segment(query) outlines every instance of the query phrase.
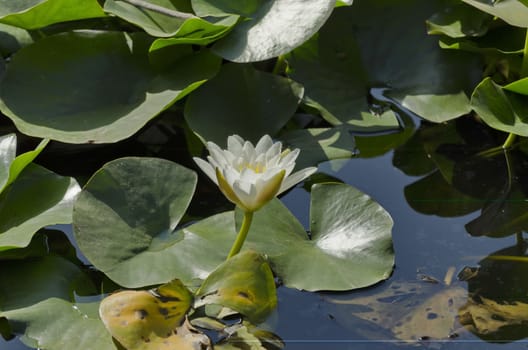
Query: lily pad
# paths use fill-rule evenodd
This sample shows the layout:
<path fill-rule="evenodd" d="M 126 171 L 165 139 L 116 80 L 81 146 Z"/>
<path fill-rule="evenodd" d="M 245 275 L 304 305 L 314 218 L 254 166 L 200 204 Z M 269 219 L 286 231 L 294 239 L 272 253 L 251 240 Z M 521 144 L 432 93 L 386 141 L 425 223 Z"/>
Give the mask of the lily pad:
<path fill-rule="evenodd" d="M 268 263 L 263 256 L 253 251 L 245 251 L 229 259 L 212 272 L 203 283 L 196 293 L 196 297 L 200 299 L 197 304 L 218 304 L 237 311 L 246 316 L 253 322 L 261 321 L 273 311 L 277 303 L 277 298 L 274 278 Z"/>
<path fill-rule="evenodd" d="M 462 3 L 457 4 L 446 8 L 430 17 L 426 22 L 429 35 L 430 34 L 441 34 L 446 35 L 452 38 L 477 37 L 486 34 L 492 21 L 492 16 L 469 5 Z"/>
<path fill-rule="evenodd" d="M 39 144 L 35 150 L 27 152 L 16 157 L 15 158 L 16 150 L 16 134 L 9 134 L 0 137 L 0 193 L 16 179 L 28 164 L 30 164 L 46 146 L 49 140 L 44 140 Z"/>
<path fill-rule="evenodd" d="M 169 263 L 157 272 L 153 272 L 159 267 L 150 262 L 153 255 L 157 255 L 182 238 L 172 232 L 182 217 L 193 195 L 197 178 L 194 172 L 169 161 L 153 158 L 121 158 L 106 164 L 87 183 L 74 206 L 74 233 L 80 249 L 93 264 L 121 285 L 133 287 L 159 283 L 158 275 L 165 275 L 166 270 L 173 272 L 178 263 L 174 261 Z M 183 276 L 171 275 L 167 280 Z M 140 264 L 142 268 L 137 268 L 136 264 Z"/>
<path fill-rule="evenodd" d="M 493 82 L 490 78 L 485 78 L 476 88 L 471 99 L 471 106 L 479 116 L 486 124 L 495 129 L 522 136 L 528 136 L 528 96 L 515 93 L 506 90 L 502 87 Z"/>
<path fill-rule="evenodd" d="M 199 18 L 195 18 L 186 20 L 175 34 L 169 38 L 161 38 L 154 41 L 150 49 L 152 51 L 157 50 L 170 45 L 192 44 L 205 46 L 217 40 L 227 34 L 236 23 L 238 20 L 238 16 L 233 15 L 220 19 L 212 23 Z"/>
<path fill-rule="evenodd" d="M 423 25 L 428 16 L 442 8 L 445 2 L 411 0 L 395 2 L 384 0 L 354 2 L 352 6 L 337 8 L 315 38 L 287 56 L 291 66 L 290 76 L 304 85 L 308 96 L 329 111 L 338 119 L 344 121 L 355 119 L 361 120 L 361 114 L 369 111 L 367 102 L 369 90 L 383 88 L 386 97 L 394 100 L 421 117 L 434 122 L 441 122 L 461 116 L 470 111 L 467 93 L 473 89 L 481 72 L 480 65 L 475 57 L 461 52 L 448 52 L 439 48 L 436 39 L 423 32 Z M 340 39 L 347 36 L 346 42 Z"/>
<path fill-rule="evenodd" d="M 236 234 L 233 212 L 220 213 L 174 232 L 172 232 L 191 197 L 196 175 L 170 162 L 152 159 L 123 159 L 109 163 L 94 175 L 80 195 L 74 207 L 74 223 L 75 235 L 81 250 L 95 266 L 121 285 L 135 287 L 155 284 L 175 278 L 191 283 L 198 279 L 204 279 L 225 259 Z M 367 286 L 388 277 L 392 270 L 394 259 L 391 237 L 392 219 L 380 206 L 358 190 L 343 184 L 320 184 L 312 187 L 312 240 L 309 239 L 303 227 L 278 200 L 274 200 L 256 213 L 245 247 L 268 256 L 273 270 L 283 281 L 286 286 L 309 290 L 345 290 Z"/>
<path fill-rule="evenodd" d="M 81 31 L 64 33 L 44 38 L 20 50 L 9 64 L 1 85 L 0 96 L 2 102 L 0 109 L 13 120 L 19 130 L 28 135 L 58 140 L 69 143 L 97 143 L 114 142 L 130 136 L 158 114 L 197 87 L 217 71 L 219 59 L 206 51 L 194 54 L 190 47 L 182 47 L 183 52 L 173 64 L 160 67 L 149 63 L 148 49 L 153 39 L 140 33 L 128 34 L 121 32 Z M 31 103 L 27 103 L 27 97 L 31 95 Z M 64 96 L 64 91 L 71 92 Z"/>
<path fill-rule="evenodd" d="M 72 207 L 80 188 L 76 181 L 72 178 L 60 176 L 44 168 L 30 163 L 12 184 L 0 194 L 0 243 L 0 250 L 5 250 L 17 247 L 24 247 L 28 245 L 36 231 L 43 227 L 55 224 L 67 224 L 72 222 Z"/>
<path fill-rule="evenodd" d="M 101 302 L 99 312 L 102 320 L 114 338 L 128 350 L 145 349 L 160 349 L 164 348 L 171 349 L 194 349 L 189 346 L 185 347 L 185 335 L 177 330 L 183 322 L 187 312 L 192 303 L 192 294 L 178 279 L 162 286 L 151 292 L 147 291 L 123 291 L 109 296 Z"/>
<path fill-rule="evenodd" d="M 22 335 L 22 341 L 29 346 L 42 349 L 74 349 L 97 350 L 117 350 L 110 335 L 97 315 L 98 303 L 86 304 L 79 303 L 73 304 L 62 299 L 50 298 L 36 304 L 23 308 L 0 312 L 0 317 L 7 318 L 14 332 Z"/>
<path fill-rule="evenodd" d="M 191 129 L 204 140 L 211 141 L 223 146 L 228 136 L 236 134 L 254 142 L 258 141 L 263 134 L 275 135 L 287 122 L 293 115 L 303 95 L 303 89 L 301 85 L 289 79 L 254 69 L 251 65 L 233 64 L 227 64 L 222 67 L 221 71 L 198 90 L 189 96 L 185 108 L 185 117 Z"/>
<path fill-rule="evenodd" d="M 28 31 L 20 28 L 0 23 L 0 55 L 4 57 L 9 56 L 17 51 L 23 47 L 33 43 L 33 40 L 30 35 Z"/>
<path fill-rule="evenodd" d="M 528 7 L 520 1 L 516 0 L 505 0 L 489 2 L 474 0 L 463 0 L 465 3 L 475 7 L 480 10 L 500 18 L 511 25 L 525 28 L 528 27 Z"/>
<path fill-rule="evenodd" d="M 295 130 L 283 135 L 282 139 L 292 148 L 298 148 L 302 150 L 296 162 L 296 168 L 301 169 L 310 166 L 316 165 L 321 162 L 334 159 L 342 159 L 351 158 L 355 153 L 355 143 L 354 138 L 346 127 L 338 127 L 331 128 L 320 128 Z"/>
<path fill-rule="evenodd" d="M 97 0 L 84 0 L 80 2 L 76 0 L 26 0 L 20 1 L 0 0 L 0 22 L 26 29 L 35 29 L 47 26 L 51 24 L 68 21 L 100 17 L 104 17 L 105 15 Z"/>
<path fill-rule="evenodd" d="M 58 256 L 49 255 L 42 257 L 24 260 L 2 261 L 2 269 L 0 272 L 0 311 L 14 310 L 27 307 L 52 297 L 70 301 L 75 292 L 77 295 L 83 294 L 87 291 L 95 293 L 96 289 L 93 283 L 81 269 L 70 261 Z"/>
<path fill-rule="evenodd" d="M 140 7 L 126 1 L 116 0 L 105 0 L 104 7 L 105 11 L 123 19 L 140 27 L 149 34 L 156 37 L 169 37 L 177 33 L 181 26 L 186 20 L 186 18 L 178 18 Z M 171 11 L 185 12 L 189 17 L 194 15 L 186 12 L 191 10 L 187 1 L 155 0 L 149 0 L 148 3 Z"/>
<path fill-rule="evenodd" d="M 232 31 L 213 46 L 213 51 L 228 60 L 236 62 L 250 62 L 261 61 L 282 55 L 289 52 L 307 40 L 320 29 L 334 8 L 335 0 L 272 0 L 258 3 L 259 7 L 255 9 L 253 13 L 235 13 L 249 17 L 237 25 Z M 202 0 L 202 3 L 215 2 Z M 236 0 L 232 0 L 227 3 L 236 3 Z M 234 8 L 240 7 L 234 4 Z"/>

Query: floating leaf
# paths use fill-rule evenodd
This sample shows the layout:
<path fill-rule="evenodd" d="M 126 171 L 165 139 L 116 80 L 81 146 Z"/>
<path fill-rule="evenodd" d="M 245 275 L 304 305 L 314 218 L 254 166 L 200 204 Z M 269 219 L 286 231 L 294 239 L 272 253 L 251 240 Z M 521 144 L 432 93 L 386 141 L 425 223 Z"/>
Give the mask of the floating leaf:
<path fill-rule="evenodd" d="M 272 272 L 267 262 L 263 256 L 253 251 L 245 251 L 229 259 L 212 272 L 203 283 L 196 293 L 196 297 L 199 298 L 198 304 L 219 304 L 230 308 L 241 313 L 254 322 L 262 321 L 269 313 L 273 311 L 277 303 L 275 284 Z"/>
<path fill-rule="evenodd" d="M 335 159 L 350 158 L 355 154 L 355 143 L 354 138 L 346 127 L 335 127 L 333 128 L 301 129 L 289 132 L 282 137 L 285 142 L 292 148 L 298 148 L 302 150 L 296 162 L 296 167 L 300 169 L 304 168 L 308 166 L 312 166 L 324 161 Z"/>
<path fill-rule="evenodd" d="M 163 268 L 152 260 L 156 256 L 180 240 L 181 236 L 172 232 L 183 215 L 193 195 L 196 183 L 196 173 L 167 160 L 152 158 L 136 158 L 132 157 L 115 160 L 106 164 L 89 180 L 75 204 L 74 211 L 74 233 L 80 249 L 93 264 L 115 281 L 127 287 L 133 287 L 156 284 L 178 277 L 184 279 L 173 272 L 185 268 L 189 265 L 178 266 L 178 259 L 165 262 Z M 181 258 L 186 259 L 186 253 Z"/>
<path fill-rule="evenodd" d="M 492 21 L 492 16 L 473 7 L 463 3 L 460 3 L 446 8 L 430 17 L 426 22 L 428 31 L 428 34 L 441 34 L 446 35 L 452 38 L 473 37 L 477 37 L 486 34 Z"/>
<path fill-rule="evenodd" d="M 310 38 L 324 23 L 334 8 L 335 0 L 273 0 L 259 3 L 259 8 L 245 20 L 241 22 L 225 37 L 213 46 L 213 51 L 228 60 L 236 62 L 248 62 L 261 61 L 282 55 L 289 52 Z M 211 1 L 201 0 L 203 4 Z M 226 3 L 237 3 L 232 0 Z M 246 13 L 235 12 L 242 15 Z"/>
<path fill-rule="evenodd" d="M 206 21 L 198 18 L 188 20 L 184 22 L 178 31 L 172 38 L 161 38 L 154 41 L 150 49 L 152 51 L 157 50 L 170 45 L 182 44 L 207 45 L 217 40 L 227 34 L 236 23 L 238 20 L 238 16 L 233 15 L 221 19 L 212 23 Z"/>
<path fill-rule="evenodd" d="M 254 142 L 258 141 L 263 134 L 275 135 L 286 123 L 294 113 L 302 97 L 303 87 L 289 79 L 256 70 L 251 65 L 229 64 L 223 66 L 219 74 L 207 82 L 198 90 L 189 96 L 185 109 L 185 117 L 192 130 L 205 140 L 214 142 L 220 145 L 225 144 L 227 137 L 233 134 L 237 134 Z"/>
<path fill-rule="evenodd" d="M 505 90 L 507 90 L 515 93 L 524 95 L 528 95 L 528 78 L 522 78 L 522 79 L 512 82 L 502 88 Z"/>
<path fill-rule="evenodd" d="M 177 279 L 151 292 L 147 291 L 123 291 L 110 295 L 101 302 L 99 312 L 102 320 L 109 331 L 127 350 L 142 349 L 161 349 L 162 343 L 166 348 L 179 349 L 180 342 L 184 342 L 185 335 L 180 334 L 176 329 L 182 324 L 188 310 L 192 303 L 192 295 L 184 285 Z"/>
<path fill-rule="evenodd" d="M 23 247 L 27 246 L 38 229 L 55 224 L 67 224 L 72 222 L 72 210 L 73 204 L 80 189 L 76 181 L 72 178 L 60 176 L 34 164 L 29 164 L 12 184 L 0 194 L 0 250 L 10 249 L 16 247 Z"/>
<path fill-rule="evenodd" d="M 129 137 L 162 111 L 197 87 L 217 71 L 219 59 L 207 52 L 193 53 L 190 47 L 182 46 L 176 62 L 160 67 L 149 63 L 148 49 L 152 39 L 140 33 L 128 34 L 120 32 L 85 31 L 64 33 L 44 38 L 34 44 L 21 49 L 9 64 L 0 88 L 1 110 L 14 121 L 18 129 L 29 135 L 58 140 L 71 143 L 97 143 L 112 142 Z M 31 103 L 27 103 L 27 97 L 31 95 Z M 71 92 L 65 96 L 64 91 Z"/>
<path fill-rule="evenodd" d="M 474 90 L 471 100 L 471 106 L 479 116 L 486 124 L 495 129 L 522 136 L 528 136 L 528 98 L 527 96 L 514 93 L 507 91 L 495 83 L 489 78 L 485 78 Z"/>
<path fill-rule="evenodd" d="M 83 294 L 87 291 L 94 293 L 95 289 L 93 283 L 88 277 L 80 268 L 64 258 L 57 256 L 50 255 L 47 256 L 25 260 L 2 261 L 2 268 L 0 271 L 0 310 L 6 311 L 27 307 L 52 297 L 59 298 L 70 301 L 75 291 L 76 295 Z"/>
<path fill-rule="evenodd" d="M 500 18 L 511 25 L 525 28 L 528 27 L 528 7 L 524 5 L 521 1 L 515 0 L 505 0 L 489 2 L 474 0 L 462 0 L 466 3 L 479 9 L 480 10 Z"/>
<path fill-rule="evenodd" d="M 23 308 L 0 312 L 0 317 L 7 318 L 14 332 L 18 334 L 23 334 L 22 340 L 31 347 L 43 349 L 68 349 L 99 350 L 118 350 L 97 314 L 98 303 L 90 304 L 73 304 L 62 299 L 50 298 L 36 304 Z"/>
<path fill-rule="evenodd" d="M 367 105 L 368 93 L 372 88 L 381 89 L 387 98 L 394 100 L 421 117 L 434 122 L 441 122 L 467 114 L 470 110 L 466 91 L 471 91 L 476 83 L 476 79 L 481 73 L 481 67 L 476 58 L 466 54 L 455 54 L 439 49 L 437 40 L 423 32 L 423 21 L 434 11 L 443 8 L 444 2 L 411 0 L 395 2 L 386 0 L 356 1 L 352 6 L 336 8 L 327 22 L 312 40 L 288 55 L 292 78 L 304 85 L 308 96 L 342 122 L 362 119 L 361 115 L 375 108 Z"/>
<path fill-rule="evenodd" d="M 16 52 L 23 47 L 33 43 L 33 40 L 30 35 L 28 31 L 12 26 L 0 23 L 0 56 L 6 57 Z"/>
<path fill-rule="evenodd" d="M 22 1 L 0 0 L 0 22 L 26 29 L 35 29 L 47 26 L 56 23 L 91 18 L 104 17 L 105 15 L 97 0 L 84 0 L 80 2 L 77 0 L 30 0 Z"/>
<path fill-rule="evenodd" d="M 116 0 L 105 0 L 104 7 L 105 11 L 123 19 L 140 27 L 149 34 L 156 37 L 169 37 L 175 35 L 187 18 L 178 18 L 147 9 L 130 3 L 126 1 Z M 148 3 L 170 11 L 176 11 L 186 13 L 191 10 L 189 4 L 183 1 L 159 0 L 149 0 Z M 192 17 L 192 12 L 187 14 Z"/>

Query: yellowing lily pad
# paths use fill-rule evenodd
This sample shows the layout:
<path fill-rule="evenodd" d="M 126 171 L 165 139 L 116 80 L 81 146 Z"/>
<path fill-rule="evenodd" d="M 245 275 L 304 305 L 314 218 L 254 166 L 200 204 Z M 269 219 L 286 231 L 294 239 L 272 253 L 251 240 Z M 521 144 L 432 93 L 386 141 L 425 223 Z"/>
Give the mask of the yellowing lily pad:
<path fill-rule="evenodd" d="M 173 349 L 194 349 L 191 347 L 180 347 L 175 344 L 183 345 L 189 342 L 188 338 L 189 328 L 177 329 L 180 325 L 192 303 L 192 296 L 188 289 L 177 279 L 152 291 L 123 291 L 109 296 L 101 302 L 99 312 L 103 322 L 112 335 L 116 339 L 128 350 L 143 349 L 160 349 L 170 344 Z M 178 330 L 183 331 L 180 335 Z"/>

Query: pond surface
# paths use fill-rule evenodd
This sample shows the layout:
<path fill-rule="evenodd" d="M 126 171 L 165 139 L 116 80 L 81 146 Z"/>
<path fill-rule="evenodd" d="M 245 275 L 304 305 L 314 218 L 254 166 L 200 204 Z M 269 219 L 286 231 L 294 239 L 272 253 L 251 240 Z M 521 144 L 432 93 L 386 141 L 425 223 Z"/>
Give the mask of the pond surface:
<path fill-rule="evenodd" d="M 272 330 L 286 342 L 286 349 L 399 349 L 403 347 L 415 348 L 417 343 L 435 349 L 461 349 L 478 345 L 479 349 L 519 349 L 528 347 L 528 331 L 523 329 L 528 321 L 527 278 L 528 264 L 523 259 L 525 251 L 524 242 L 514 233 L 523 231 L 526 224 L 526 187 L 521 181 L 528 170 L 526 156 L 521 149 L 506 154 L 499 151 L 488 157 L 473 156 L 493 143 L 494 134 L 487 140 L 477 137 L 479 141 L 472 149 L 467 132 L 474 133 L 471 123 L 460 121 L 444 125 L 422 125 L 410 139 L 396 149 L 374 157 L 331 161 L 320 164 L 319 172 L 356 187 L 380 203 L 394 219 L 393 236 L 396 264 L 393 275 L 387 280 L 369 288 L 345 293 L 308 293 L 280 287 L 278 310 L 270 317 L 264 326 Z M 297 187 L 281 199 L 304 225 L 308 227 L 309 193 L 302 187 Z M 6 341 L 0 339 L 0 348 L 11 350 L 28 349 L 17 339 Z M 367 153 L 368 143 L 362 143 L 363 153 Z M 47 164 L 44 156 L 43 165 L 53 168 L 54 164 Z"/>

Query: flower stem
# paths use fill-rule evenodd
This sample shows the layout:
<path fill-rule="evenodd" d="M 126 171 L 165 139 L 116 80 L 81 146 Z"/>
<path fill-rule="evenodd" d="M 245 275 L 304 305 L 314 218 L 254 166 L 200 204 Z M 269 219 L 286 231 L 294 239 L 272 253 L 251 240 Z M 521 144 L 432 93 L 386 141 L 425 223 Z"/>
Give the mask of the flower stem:
<path fill-rule="evenodd" d="M 243 245 L 249 231 L 251 224 L 253 216 L 253 211 L 245 211 L 244 216 L 240 230 L 237 235 L 236 239 L 231 249 L 227 258 L 228 259 L 239 253 Z"/>

